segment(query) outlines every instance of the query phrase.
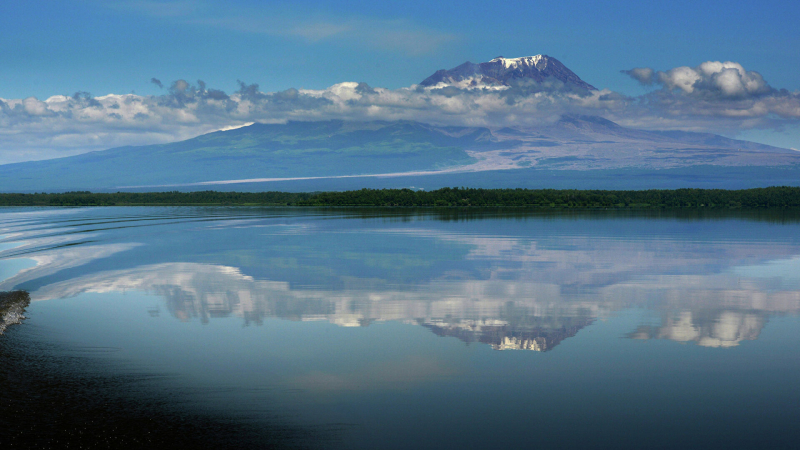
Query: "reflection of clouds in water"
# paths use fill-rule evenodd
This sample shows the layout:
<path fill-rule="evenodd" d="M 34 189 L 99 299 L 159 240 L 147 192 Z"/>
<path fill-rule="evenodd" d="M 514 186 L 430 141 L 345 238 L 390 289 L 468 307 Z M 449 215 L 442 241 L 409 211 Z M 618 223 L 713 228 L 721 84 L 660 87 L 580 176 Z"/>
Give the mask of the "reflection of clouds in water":
<path fill-rule="evenodd" d="M 707 347 L 736 347 L 741 340 L 756 340 L 767 320 L 763 315 L 730 311 L 723 311 L 711 313 L 684 311 L 680 313 L 662 318 L 662 325 L 658 327 L 642 326 L 628 336 L 634 339 L 667 339 L 679 342 L 695 342 L 699 345 Z"/>
<path fill-rule="evenodd" d="M 578 311 L 589 310 L 597 315 L 602 312 L 593 308 L 594 304 L 578 300 L 562 305 L 558 286 L 550 284 L 526 283 L 496 280 L 436 281 L 402 290 L 395 286 L 375 287 L 374 280 L 349 279 L 347 290 L 303 289 L 292 289 L 287 282 L 257 280 L 242 273 L 235 267 L 190 263 L 167 263 L 139 267 L 128 270 L 101 272 L 47 285 L 32 293 L 33 301 L 72 297 L 85 292 L 99 293 L 138 290 L 164 296 L 172 306 L 186 308 L 181 314 L 187 317 L 196 317 L 203 313 L 218 316 L 236 315 L 246 317 L 254 313 L 261 313 L 262 317 L 276 316 L 306 320 L 325 319 L 343 324 L 358 324 L 364 321 L 422 319 L 433 317 L 491 316 L 511 302 L 528 304 L 534 313 L 543 315 L 559 308 Z"/>
<path fill-rule="evenodd" d="M 800 253 L 800 246 L 780 242 L 715 240 L 698 243 L 692 240 L 664 238 L 623 239 L 614 237 L 567 235 L 548 235 L 540 238 L 498 237 L 473 234 L 448 233 L 433 229 L 375 229 L 370 232 L 427 238 L 469 246 L 465 259 L 489 264 L 490 278 L 526 280 L 536 282 L 554 283 L 563 286 L 598 287 L 614 285 L 654 274 L 682 273 L 682 274 L 723 272 L 726 268 L 748 265 L 771 268 L 763 265 L 779 258 L 791 258 Z M 800 274 L 800 261 L 797 265 Z"/>
<path fill-rule="evenodd" d="M 774 290 L 770 280 L 741 278 L 723 274 L 703 275 L 642 276 L 633 280 L 588 290 L 573 290 L 559 284 L 511 280 L 435 280 L 403 289 L 369 280 L 350 279 L 345 290 L 294 289 L 286 282 L 258 280 L 243 274 L 235 267 L 190 263 L 167 263 L 93 274 L 44 286 L 32 294 L 33 301 L 76 296 L 85 292 L 112 292 L 139 290 L 164 297 L 171 315 L 182 320 L 237 316 L 249 323 L 260 323 L 266 316 L 295 320 L 325 320 L 341 326 L 364 326 L 374 321 L 401 321 L 423 325 L 440 335 L 489 344 L 498 349 L 548 350 L 595 320 L 627 307 L 645 307 L 664 311 L 661 327 L 641 327 L 630 336 L 637 338 L 658 338 L 718 347 L 732 346 L 744 339 L 755 339 L 771 313 L 800 313 L 800 291 Z"/>
<path fill-rule="evenodd" d="M 161 263 L 120 270 L 91 273 L 42 286 L 32 293 L 32 300 L 73 297 L 85 292 L 122 292 L 135 289 L 165 298 L 168 313 L 182 320 L 240 317 L 249 325 L 270 317 L 307 321 L 324 320 L 342 326 L 365 326 L 375 321 L 402 321 L 424 326 L 439 335 L 488 344 L 497 349 L 549 350 L 595 320 L 625 308 L 642 307 L 663 311 L 659 327 L 641 328 L 634 333 L 637 337 L 658 338 L 711 346 L 729 346 L 757 336 L 770 315 L 800 312 L 800 288 L 797 281 L 800 270 L 800 247 L 792 241 L 738 240 L 718 238 L 692 239 L 680 234 L 622 236 L 602 234 L 589 236 L 550 224 L 537 233 L 538 221 L 520 234 L 503 235 L 503 231 L 460 233 L 436 228 L 436 224 L 392 224 L 377 228 L 342 227 L 314 221 L 329 216 L 312 214 L 300 221 L 265 223 L 262 217 L 226 216 L 226 221 L 203 222 L 191 231 L 212 228 L 260 228 L 256 233 L 308 236 L 280 239 L 287 258 L 297 258 L 297 264 L 277 272 L 330 269 L 331 279 L 319 278 L 342 288 L 328 288 L 323 285 L 296 287 L 287 282 L 256 279 L 231 266 L 190 263 Z M 121 217 L 103 214 L 75 221 L 76 227 L 64 226 L 72 220 L 49 224 L 60 228 L 40 229 L 40 216 L 23 214 L 17 223 L 4 228 L 24 245 L 0 253 L 0 258 L 27 258 L 37 264 L 0 283 L 0 291 L 123 252 L 141 244 L 125 243 L 98 245 L 87 241 L 110 238 L 103 227 L 150 217 L 174 220 L 194 216 L 193 210 L 158 209 L 151 213 Z M 366 245 L 385 238 L 393 242 L 390 249 L 370 245 L 349 247 L 350 240 L 328 252 L 345 247 L 341 257 L 360 264 L 332 267 L 327 254 L 315 253 L 318 246 L 337 238 L 336 233 L 367 233 Z M 248 263 L 268 269 L 274 261 L 255 257 Z M 117 267 L 124 267 L 123 255 L 113 258 Z M 362 273 L 364 267 L 380 268 L 368 276 Z M 243 242 L 230 253 L 248 248 Z M 87 225 L 93 226 L 87 233 L 77 232 Z M 95 227 L 111 219 L 115 224 Z M 404 264 L 383 264 L 390 259 Z"/>
<path fill-rule="evenodd" d="M 98 234 L 84 233 L 79 235 L 75 234 L 65 234 L 40 237 L 29 237 L 42 233 L 37 230 L 25 230 L 27 231 L 14 233 L 12 236 L 13 241 L 9 243 L 11 246 L 0 251 L 0 258 L 7 257 L 12 257 L 21 254 L 61 247 L 83 240 L 94 238 Z M 70 228 L 60 228 L 56 229 L 56 233 L 64 233 L 70 231 Z M 47 233 L 51 232 L 48 228 Z"/>
<path fill-rule="evenodd" d="M 671 275 L 642 277 L 636 280 L 602 288 L 599 295 L 609 298 L 624 296 L 630 300 L 631 304 L 643 304 L 647 301 L 655 301 L 665 309 L 674 310 L 696 309 L 700 307 L 707 309 L 719 308 L 732 310 L 751 311 L 769 314 L 800 313 L 800 290 L 788 290 L 782 287 L 779 280 L 758 278 L 746 278 L 722 274 L 712 275 Z"/>
<path fill-rule="evenodd" d="M 95 260 L 107 257 L 131 249 L 141 244 L 129 243 L 122 244 L 87 245 L 56 249 L 34 253 L 25 258 L 35 262 L 34 266 L 22 270 L 13 276 L 0 283 L 0 290 L 9 290 L 24 282 L 50 275 L 62 270 L 83 265 Z"/>
<path fill-rule="evenodd" d="M 800 289 L 800 257 L 791 257 L 793 258 L 771 261 L 763 265 L 743 266 L 734 268 L 733 273 L 746 277 L 780 279 L 783 284 L 790 283 L 798 289 Z"/>
<path fill-rule="evenodd" d="M 175 317 L 182 320 L 197 318 L 205 322 L 212 318 L 236 316 L 244 318 L 246 324 L 259 323 L 267 316 L 302 321 L 325 320 L 341 326 L 365 326 L 375 321 L 401 321 L 425 326 L 441 336 L 453 336 L 468 342 L 483 342 L 499 349 L 511 349 L 510 341 L 502 345 L 505 337 L 520 340 L 515 348 L 548 349 L 590 323 L 596 317 L 608 315 L 610 306 L 579 298 L 563 299 L 557 285 L 494 280 L 436 281 L 402 290 L 395 287 L 376 287 L 373 280 L 351 279 L 347 290 L 293 289 L 288 283 L 253 279 L 233 267 L 188 263 L 171 263 L 140 267 L 130 270 L 102 272 L 44 286 L 32 294 L 34 301 L 75 296 L 85 292 L 101 293 L 118 291 L 139 290 L 164 297 L 169 311 Z"/>
<path fill-rule="evenodd" d="M 27 281 L 53 274 L 65 269 L 80 266 L 133 248 L 140 245 L 135 243 L 99 244 L 90 244 L 92 240 L 101 238 L 101 231 L 86 232 L 82 228 L 97 221 L 102 222 L 109 219 L 99 216 L 88 219 L 74 220 L 76 214 L 86 212 L 85 208 L 73 209 L 50 209 L 3 213 L 3 222 L 5 226 L 0 227 L 0 232 L 5 233 L 4 240 L 8 241 L 8 247 L 0 247 L 0 261 L 5 262 L 26 260 L 33 262 L 33 266 L 22 269 L 12 276 L 0 281 L 0 290 L 7 290 Z M 58 218 L 60 223 L 52 222 Z"/>
<path fill-rule="evenodd" d="M 12 209 L 8 211 L 3 211 L 4 225 L 0 226 L 0 231 L 8 230 L 20 225 L 28 225 L 30 219 L 35 221 L 32 223 L 37 223 L 44 218 L 65 216 L 72 216 L 85 212 L 84 208 L 74 208 L 70 209 L 62 208 L 41 209 L 28 207 L 19 207 L 15 210 L 12 210 L 16 207 L 11 207 Z"/>
<path fill-rule="evenodd" d="M 59 219 L 63 222 L 69 222 L 76 214 L 86 211 L 82 208 L 68 209 L 31 209 L 27 206 L 23 210 L 3 212 L 0 224 L 0 241 L 12 241 L 18 249 L 21 245 L 33 246 L 36 242 L 16 242 L 34 237 L 45 231 L 48 235 L 45 239 L 55 240 L 59 239 L 63 241 L 76 240 L 76 236 L 56 236 L 56 235 L 74 230 L 74 225 L 59 225 L 47 219 Z"/>
<path fill-rule="evenodd" d="M 635 339 L 667 339 L 679 342 L 694 342 L 705 347 L 733 347 L 743 340 L 755 340 L 771 315 L 800 313 L 800 290 L 785 290 L 778 279 L 748 278 L 724 274 L 706 275 L 659 276 L 647 277 L 632 282 L 604 288 L 603 293 L 607 296 L 627 295 L 634 303 L 656 302 L 662 312 L 661 326 L 641 326 L 628 336 Z"/>
<path fill-rule="evenodd" d="M 668 339 L 680 342 L 695 342 L 699 345 L 710 347 L 735 347 L 741 340 L 755 340 L 771 314 L 797 314 L 800 310 L 800 290 L 787 290 L 778 278 L 748 278 L 726 274 L 708 275 L 688 275 L 645 277 L 639 280 L 604 289 L 607 295 L 627 295 L 639 302 L 647 300 L 659 302 L 663 311 L 675 312 L 662 314 L 660 327 L 642 326 L 628 336 L 637 339 Z"/>

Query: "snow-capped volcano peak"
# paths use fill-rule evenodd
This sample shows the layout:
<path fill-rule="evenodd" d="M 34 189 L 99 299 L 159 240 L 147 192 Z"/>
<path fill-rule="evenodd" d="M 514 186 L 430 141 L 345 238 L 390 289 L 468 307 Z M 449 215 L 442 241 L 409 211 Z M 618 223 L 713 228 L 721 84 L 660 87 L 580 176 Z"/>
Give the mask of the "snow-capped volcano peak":
<path fill-rule="evenodd" d="M 506 69 L 516 68 L 520 66 L 531 66 L 536 67 L 539 62 L 544 60 L 546 65 L 547 56 L 539 54 L 538 55 L 514 58 L 505 58 L 501 56 L 495 58 L 489 61 L 489 63 L 499 62 L 503 64 Z"/>
<path fill-rule="evenodd" d="M 554 79 L 564 84 L 588 90 L 597 90 L 593 86 L 585 82 L 555 58 L 542 54 L 513 58 L 497 57 L 487 62 L 476 64 L 468 62 L 449 70 L 440 70 L 421 82 L 420 86 L 435 88 L 450 86 L 469 89 L 506 89 L 519 79 L 528 79 L 541 83 L 548 79 Z"/>

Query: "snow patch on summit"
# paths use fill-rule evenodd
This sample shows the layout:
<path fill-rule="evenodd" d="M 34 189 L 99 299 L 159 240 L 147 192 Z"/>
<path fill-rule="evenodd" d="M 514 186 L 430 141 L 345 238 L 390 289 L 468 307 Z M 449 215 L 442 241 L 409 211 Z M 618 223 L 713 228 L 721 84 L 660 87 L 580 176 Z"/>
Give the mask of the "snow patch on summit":
<path fill-rule="evenodd" d="M 555 58 L 542 54 L 513 58 L 497 57 L 489 61 L 477 64 L 467 62 L 449 70 L 439 70 L 421 82 L 420 86 L 430 89 L 438 89 L 448 87 L 453 87 L 470 90 L 474 89 L 497 90 L 507 89 L 521 81 L 539 83 L 546 89 L 560 89 L 560 86 L 568 86 L 568 90 L 576 88 L 580 90 L 593 91 L 598 89 L 584 81 Z"/>
<path fill-rule="evenodd" d="M 490 63 L 495 62 L 501 62 L 506 69 L 516 68 L 522 65 L 534 67 L 541 61 L 544 59 L 546 65 L 546 59 L 543 55 L 539 54 L 539 55 L 530 56 L 514 58 L 505 58 L 501 56 L 493 59 L 489 61 Z"/>

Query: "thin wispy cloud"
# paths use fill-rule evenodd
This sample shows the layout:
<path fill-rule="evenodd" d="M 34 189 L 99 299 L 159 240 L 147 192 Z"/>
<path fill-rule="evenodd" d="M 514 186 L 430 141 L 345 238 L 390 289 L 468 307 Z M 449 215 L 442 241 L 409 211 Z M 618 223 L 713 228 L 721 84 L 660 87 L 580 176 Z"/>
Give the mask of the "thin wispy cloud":
<path fill-rule="evenodd" d="M 98 3 L 104 7 L 133 12 L 155 17 L 171 18 L 178 17 L 185 17 L 195 14 L 209 13 L 214 5 L 210 2 L 201 0 L 169 0 L 165 1 L 149 0 L 124 0 L 116 2 L 102 2 Z"/>
<path fill-rule="evenodd" d="M 187 25 L 202 26 L 244 33 L 291 39 L 298 39 L 310 45 L 324 42 L 399 53 L 414 56 L 434 53 L 447 45 L 462 40 L 458 35 L 426 27 L 404 19 L 387 19 L 361 16 L 328 14 L 319 12 L 297 12 L 282 5 L 257 8 L 240 8 L 232 9 L 221 3 L 206 1 L 201 2 L 133 0 L 110 4 L 109 7 L 155 18 L 161 18 Z"/>

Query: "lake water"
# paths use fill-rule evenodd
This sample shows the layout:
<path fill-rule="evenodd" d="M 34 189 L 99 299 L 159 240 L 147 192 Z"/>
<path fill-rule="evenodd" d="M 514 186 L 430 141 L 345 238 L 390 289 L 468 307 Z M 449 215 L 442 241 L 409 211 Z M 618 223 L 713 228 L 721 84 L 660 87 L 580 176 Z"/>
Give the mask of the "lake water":
<path fill-rule="evenodd" d="M 25 290 L 31 294 L 24 321 L 0 334 L 1 442 L 55 447 L 57 443 L 90 446 L 192 446 L 248 448 L 796 448 L 800 435 L 800 221 L 783 213 L 597 212 L 527 213 L 516 211 L 402 210 L 333 210 L 258 208 L 131 207 L 58 209 L 0 209 L 0 291 Z"/>

